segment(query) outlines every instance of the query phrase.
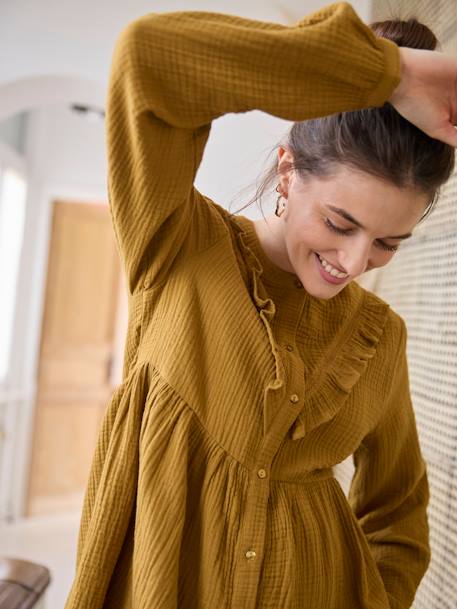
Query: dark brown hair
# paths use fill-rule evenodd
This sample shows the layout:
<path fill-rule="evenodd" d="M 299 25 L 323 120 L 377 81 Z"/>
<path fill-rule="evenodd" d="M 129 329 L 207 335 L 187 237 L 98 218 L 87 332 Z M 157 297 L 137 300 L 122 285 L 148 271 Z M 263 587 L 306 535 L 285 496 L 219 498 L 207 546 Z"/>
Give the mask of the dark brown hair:
<path fill-rule="evenodd" d="M 428 196 L 430 201 L 421 219 L 426 217 L 436 204 L 441 187 L 449 178 L 453 172 L 455 157 L 454 147 L 432 138 L 400 115 L 389 102 L 381 106 L 334 114 L 320 118 L 296 122 L 291 127 L 283 144 L 276 145 L 273 151 L 282 145 L 292 153 L 294 162 L 286 165 L 284 170 L 295 169 L 304 181 L 308 175 L 320 177 L 331 176 L 336 166 L 343 165 L 373 175 L 401 188 L 412 188 Z M 370 27 L 378 37 L 385 37 L 400 46 L 420 49 L 435 50 L 439 44 L 433 32 L 414 17 L 407 20 L 393 19 L 371 23 Z M 237 212 L 259 200 L 271 184 L 277 185 L 278 168 L 276 162 L 267 170 L 253 198 Z"/>

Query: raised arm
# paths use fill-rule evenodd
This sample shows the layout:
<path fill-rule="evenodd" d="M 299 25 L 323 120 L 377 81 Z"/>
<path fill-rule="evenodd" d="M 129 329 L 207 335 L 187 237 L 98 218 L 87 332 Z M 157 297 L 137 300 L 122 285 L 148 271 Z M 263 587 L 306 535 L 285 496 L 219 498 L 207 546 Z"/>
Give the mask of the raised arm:
<path fill-rule="evenodd" d="M 349 3 L 341 2 L 326 7 L 290 26 L 209 12 L 187 11 L 148 14 L 128 25 L 118 38 L 113 58 L 108 95 L 107 128 L 109 167 L 109 198 L 115 230 L 131 293 L 139 286 L 158 284 L 164 280 L 186 238 L 196 239 L 196 202 L 200 200 L 193 184 L 210 130 L 212 120 L 226 113 L 244 112 L 257 109 L 285 119 L 297 121 L 341 111 L 383 105 L 400 81 L 399 48 L 392 42 L 378 38 L 359 18 Z M 205 244 L 193 243 L 197 249 Z"/>
<path fill-rule="evenodd" d="M 368 435 L 354 455 L 355 473 L 349 493 L 349 502 L 364 531 L 384 582 L 391 609 L 408 609 L 412 605 L 416 590 L 429 564 L 430 556 L 428 523 L 426 510 L 429 499 L 429 490 L 425 463 L 421 454 L 414 413 L 410 397 L 406 350 L 406 331 L 404 321 L 399 319 L 401 323 L 399 349 L 394 361 L 395 365 L 390 394 L 384 415 L 374 430 Z"/>

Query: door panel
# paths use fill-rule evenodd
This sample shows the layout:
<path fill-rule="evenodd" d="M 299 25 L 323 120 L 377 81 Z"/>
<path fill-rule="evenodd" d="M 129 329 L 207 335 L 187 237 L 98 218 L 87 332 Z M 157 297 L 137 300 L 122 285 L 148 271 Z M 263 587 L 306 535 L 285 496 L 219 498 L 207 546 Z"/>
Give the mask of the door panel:
<path fill-rule="evenodd" d="M 70 509 L 79 509 L 84 492 L 101 419 L 112 391 L 111 375 L 120 275 L 120 268 L 110 214 L 107 206 L 57 201 L 54 206 L 38 372 L 38 382 L 28 502 L 28 516 Z"/>

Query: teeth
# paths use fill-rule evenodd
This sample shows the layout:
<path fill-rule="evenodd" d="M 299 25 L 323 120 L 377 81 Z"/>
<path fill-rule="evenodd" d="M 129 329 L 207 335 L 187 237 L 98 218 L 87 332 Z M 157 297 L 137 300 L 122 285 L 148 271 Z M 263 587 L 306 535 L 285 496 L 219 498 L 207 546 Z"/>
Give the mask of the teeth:
<path fill-rule="evenodd" d="M 348 274 L 347 273 L 343 273 L 339 271 L 333 267 L 324 259 L 318 254 L 319 260 L 320 260 L 322 265 L 329 274 L 337 278 L 343 278 L 348 276 Z"/>

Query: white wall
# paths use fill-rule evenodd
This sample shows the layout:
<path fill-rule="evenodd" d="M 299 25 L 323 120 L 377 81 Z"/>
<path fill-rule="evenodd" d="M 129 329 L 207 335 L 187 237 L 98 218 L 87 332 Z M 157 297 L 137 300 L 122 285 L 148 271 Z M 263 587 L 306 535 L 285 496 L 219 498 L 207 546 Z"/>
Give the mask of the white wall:
<path fill-rule="evenodd" d="M 0 140 L 13 149 L 18 154 L 23 155 L 24 153 L 26 131 L 27 129 L 27 113 L 16 113 L 0 123 Z"/>
<path fill-rule="evenodd" d="M 28 116 L 29 130 L 27 156 L 35 174 L 39 175 L 41 180 L 49 184 L 63 184 L 66 189 L 80 187 L 84 187 L 91 191 L 95 191 L 105 194 L 107 167 L 104 138 L 104 124 L 101 119 L 94 122 L 87 119 L 84 114 L 74 112 L 69 106 L 53 105 L 32 110 Z"/>
<path fill-rule="evenodd" d="M 51 190 L 56 196 L 74 193 L 93 202 L 95 198 L 106 204 L 107 163 L 105 145 L 105 133 L 103 121 L 92 122 L 61 104 L 33 109 L 27 116 L 28 123 L 26 157 L 31 184 L 29 205 L 38 205 L 38 191 Z M 268 155 L 275 144 L 287 131 L 290 123 L 258 111 L 254 111 L 243 114 L 222 116 L 213 122 L 211 133 L 196 180 L 196 187 L 234 211 L 243 204 L 252 190 L 240 193 L 247 185 L 253 184 L 269 160 L 275 159 L 276 155 Z"/>

